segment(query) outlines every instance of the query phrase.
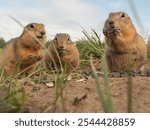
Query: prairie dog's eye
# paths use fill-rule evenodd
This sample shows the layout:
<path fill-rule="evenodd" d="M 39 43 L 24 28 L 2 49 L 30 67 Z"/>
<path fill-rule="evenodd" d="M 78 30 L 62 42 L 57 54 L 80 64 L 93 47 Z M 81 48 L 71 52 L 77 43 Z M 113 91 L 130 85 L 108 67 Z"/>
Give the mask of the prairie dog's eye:
<path fill-rule="evenodd" d="M 126 13 L 122 13 L 121 16 L 121 18 L 125 18 L 126 15 L 124 14 Z"/>

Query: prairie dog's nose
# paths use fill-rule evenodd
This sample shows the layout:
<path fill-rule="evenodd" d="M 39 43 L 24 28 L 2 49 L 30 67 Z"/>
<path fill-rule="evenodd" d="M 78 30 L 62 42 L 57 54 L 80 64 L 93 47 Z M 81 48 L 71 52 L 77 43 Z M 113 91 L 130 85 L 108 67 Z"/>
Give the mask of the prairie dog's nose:
<path fill-rule="evenodd" d="M 115 25 L 114 27 L 112 24 L 111 29 L 115 29 Z"/>
<path fill-rule="evenodd" d="M 43 35 L 45 34 L 45 31 L 42 31 L 40 32 L 42 36 Z"/>
<path fill-rule="evenodd" d="M 63 49 L 65 47 L 62 45 L 58 47 L 61 49 Z"/>

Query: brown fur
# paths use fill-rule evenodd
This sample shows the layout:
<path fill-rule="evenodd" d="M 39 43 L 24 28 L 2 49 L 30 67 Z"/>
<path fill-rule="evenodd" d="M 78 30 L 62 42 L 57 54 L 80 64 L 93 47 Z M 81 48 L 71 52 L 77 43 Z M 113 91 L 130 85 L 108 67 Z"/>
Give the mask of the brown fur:
<path fill-rule="evenodd" d="M 44 44 L 46 39 L 44 26 L 43 24 L 35 23 L 30 23 L 25 27 L 23 32 L 20 37 L 15 38 L 11 40 L 7 43 L 6 44 L 2 51 L 2 53 L 0 57 L 0 63 L 1 67 L 5 70 L 7 74 L 13 74 L 17 72 L 23 72 L 21 71 L 28 72 L 34 68 L 36 63 L 42 58 L 42 51 L 41 53 L 42 44 Z"/>
<path fill-rule="evenodd" d="M 122 12 L 117 12 L 113 13 L 110 13 L 108 18 L 104 26 L 103 32 L 105 36 L 106 46 L 105 50 L 105 54 L 108 66 L 110 71 L 127 71 L 128 69 L 129 64 L 131 65 L 131 69 L 132 71 L 136 71 L 139 70 L 146 60 L 147 54 L 147 49 L 143 39 L 136 31 L 131 21 L 129 16 L 126 13 Z"/>
<path fill-rule="evenodd" d="M 45 60 L 47 68 L 60 68 L 62 63 L 62 67 L 64 67 L 66 65 L 67 69 L 70 71 L 79 66 L 79 53 L 76 47 L 71 40 L 70 36 L 67 34 L 63 33 L 59 33 L 58 35 L 57 33 L 54 39 L 50 45 L 49 44 L 48 51 L 45 56 Z M 59 59 L 60 57 L 60 61 Z M 60 63 L 61 61 L 61 65 Z"/>

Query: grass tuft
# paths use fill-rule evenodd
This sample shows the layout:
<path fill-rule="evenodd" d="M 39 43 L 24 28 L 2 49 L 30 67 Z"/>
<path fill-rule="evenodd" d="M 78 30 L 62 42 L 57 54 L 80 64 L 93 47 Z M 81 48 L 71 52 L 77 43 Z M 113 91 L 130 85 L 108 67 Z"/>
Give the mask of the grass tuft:
<path fill-rule="evenodd" d="M 88 63 L 89 65 L 90 55 L 92 54 L 94 58 L 96 58 L 100 59 L 102 56 L 104 52 L 104 44 L 101 40 L 97 32 L 93 29 L 92 28 L 92 32 L 91 34 L 87 32 L 87 31 L 83 29 L 83 31 L 82 31 L 85 37 L 85 38 L 79 40 L 75 42 L 78 49 L 80 53 L 81 65 L 81 67 L 85 67 Z"/>

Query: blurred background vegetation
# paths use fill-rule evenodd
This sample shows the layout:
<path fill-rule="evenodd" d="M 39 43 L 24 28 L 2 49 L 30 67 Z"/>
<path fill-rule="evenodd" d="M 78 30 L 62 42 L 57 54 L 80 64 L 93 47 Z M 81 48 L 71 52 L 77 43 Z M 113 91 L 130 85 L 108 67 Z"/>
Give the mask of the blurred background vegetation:
<path fill-rule="evenodd" d="M 0 38 L 0 48 L 3 48 L 5 44 L 5 40 L 1 37 Z"/>

